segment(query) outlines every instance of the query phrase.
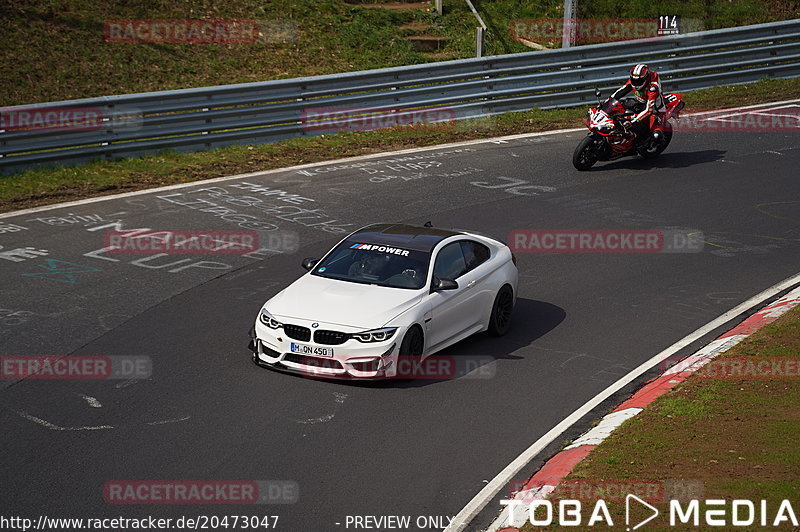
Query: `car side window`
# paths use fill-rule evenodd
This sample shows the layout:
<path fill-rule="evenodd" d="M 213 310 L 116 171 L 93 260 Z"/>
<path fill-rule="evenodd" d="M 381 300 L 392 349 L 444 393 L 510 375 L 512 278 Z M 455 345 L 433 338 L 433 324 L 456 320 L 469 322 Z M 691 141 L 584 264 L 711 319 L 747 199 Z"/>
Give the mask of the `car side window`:
<path fill-rule="evenodd" d="M 490 255 L 490 251 L 488 247 L 480 243 L 473 241 L 462 241 L 460 242 L 465 261 L 466 267 L 466 271 L 470 271 L 489 259 Z"/>
<path fill-rule="evenodd" d="M 461 242 L 453 242 L 443 247 L 437 255 L 434 267 L 433 275 L 441 279 L 449 279 L 454 280 L 464 274 L 467 270 L 465 258 L 461 246 Z"/>

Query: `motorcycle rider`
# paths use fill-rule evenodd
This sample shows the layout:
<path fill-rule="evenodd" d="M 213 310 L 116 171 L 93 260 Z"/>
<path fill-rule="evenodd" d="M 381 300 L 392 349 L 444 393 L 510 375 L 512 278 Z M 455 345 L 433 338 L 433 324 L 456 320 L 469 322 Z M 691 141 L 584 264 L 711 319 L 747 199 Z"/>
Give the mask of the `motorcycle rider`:
<path fill-rule="evenodd" d="M 611 97 L 618 100 L 633 92 L 633 102 L 632 110 L 637 113 L 630 121 L 631 125 L 640 124 L 644 125 L 647 118 L 646 124 L 654 139 L 658 140 L 663 133 L 662 124 L 662 118 L 665 107 L 664 100 L 659 77 L 657 73 L 649 69 L 646 64 L 637 64 L 631 68 L 629 77 L 625 84 L 618 89 Z"/>

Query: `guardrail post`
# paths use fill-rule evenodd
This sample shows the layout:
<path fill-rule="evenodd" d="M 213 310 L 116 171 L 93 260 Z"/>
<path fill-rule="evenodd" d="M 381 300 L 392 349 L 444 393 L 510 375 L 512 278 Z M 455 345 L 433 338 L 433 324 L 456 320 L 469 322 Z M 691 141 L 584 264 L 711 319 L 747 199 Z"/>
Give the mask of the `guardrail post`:
<path fill-rule="evenodd" d="M 575 40 L 577 4 L 577 0 L 565 0 L 564 5 L 563 25 L 562 34 L 562 48 L 570 48 Z"/>
<path fill-rule="evenodd" d="M 442 4 L 442 0 L 435 0 L 435 7 L 436 11 L 439 16 L 442 16 L 443 12 Z"/>
<path fill-rule="evenodd" d="M 481 58 L 483 55 L 483 50 L 484 34 L 487 28 L 486 24 L 484 22 L 478 13 L 476 9 L 470 0 L 465 0 L 468 6 L 479 24 L 479 26 L 476 31 L 476 57 Z"/>

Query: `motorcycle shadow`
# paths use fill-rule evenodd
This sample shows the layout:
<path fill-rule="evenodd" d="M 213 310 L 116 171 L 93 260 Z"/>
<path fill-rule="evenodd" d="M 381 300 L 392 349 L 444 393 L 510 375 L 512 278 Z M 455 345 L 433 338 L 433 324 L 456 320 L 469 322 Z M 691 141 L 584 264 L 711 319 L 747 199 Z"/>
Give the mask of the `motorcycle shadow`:
<path fill-rule="evenodd" d="M 712 163 L 720 160 L 724 158 L 726 151 L 713 149 L 715 150 L 705 150 L 690 152 L 671 152 L 663 153 L 656 158 L 646 159 L 638 156 L 634 157 L 624 157 L 611 162 L 598 162 L 590 171 L 603 171 L 624 169 L 635 170 L 647 170 L 661 168 L 684 168 L 700 164 Z"/>

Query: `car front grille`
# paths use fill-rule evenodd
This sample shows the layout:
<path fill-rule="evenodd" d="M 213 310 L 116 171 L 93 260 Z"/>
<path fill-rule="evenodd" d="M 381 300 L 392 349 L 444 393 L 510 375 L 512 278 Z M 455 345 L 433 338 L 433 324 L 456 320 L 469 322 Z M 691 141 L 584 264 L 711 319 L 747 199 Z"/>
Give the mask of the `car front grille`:
<path fill-rule="evenodd" d="M 301 341 L 309 341 L 311 338 L 311 330 L 307 327 L 300 326 L 291 324 L 284 324 L 283 329 L 286 335 L 290 338 Z"/>
<path fill-rule="evenodd" d="M 344 369 L 342 365 L 339 361 L 333 359 L 312 357 L 295 353 L 288 353 L 284 355 L 283 361 L 287 361 L 311 367 L 340 370 Z"/>
<path fill-rule="evenodd" d="M 318 330 L 314 332 L 314 341 L 319 344 L 328 345 L 338 345 L 342 344 L 348 340 L 349 334 L 338 331 L 324 330 Z"/>

